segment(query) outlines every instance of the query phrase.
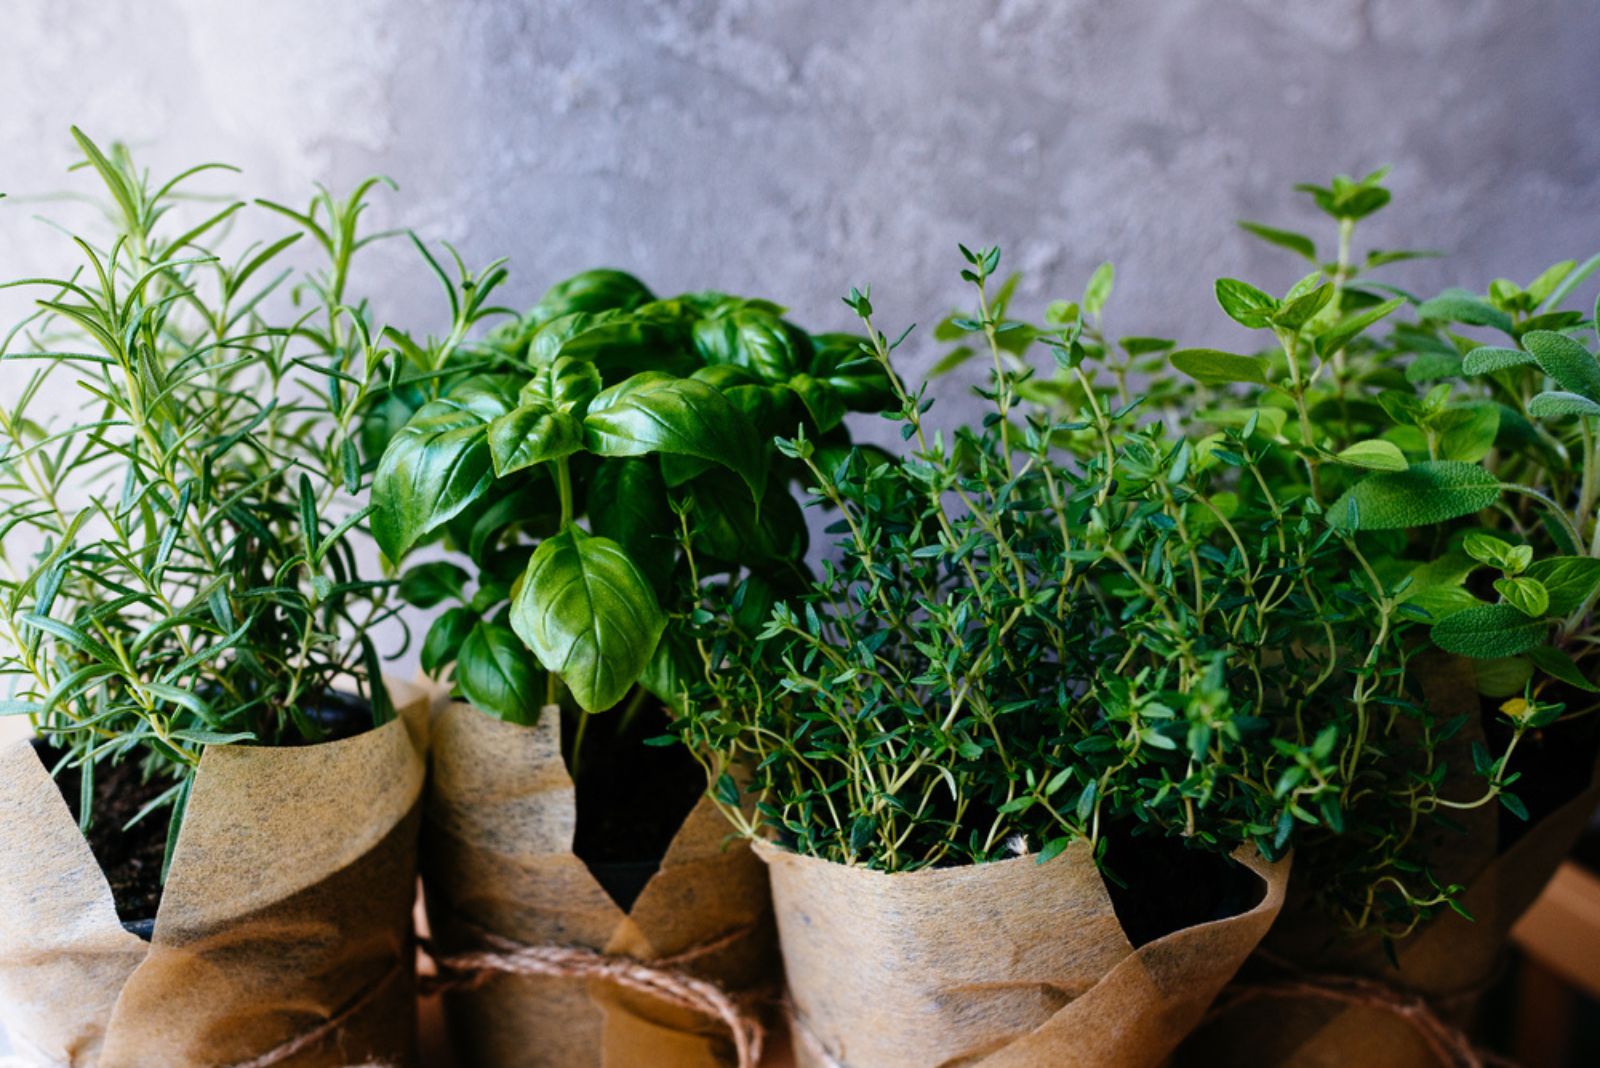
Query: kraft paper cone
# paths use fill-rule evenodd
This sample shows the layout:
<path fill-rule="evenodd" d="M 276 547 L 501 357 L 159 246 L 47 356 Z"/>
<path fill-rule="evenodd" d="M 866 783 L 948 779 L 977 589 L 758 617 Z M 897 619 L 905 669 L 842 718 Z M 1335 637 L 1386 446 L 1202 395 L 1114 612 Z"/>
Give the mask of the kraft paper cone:
<path fill-rule="evenodd" d="M 1264 880 L 1265 896 L 1248 912 L 1174 932 L 1135 950 L 1124 933 L 1087 843 L 1076 843 L 1048 864 L 1027 856 L 988 864 L 889 874 L 796 855 L 762 842 L 755 851 L 769 866 L 794 1024 L 797 1061 L 802 1068 L 1131 1068 L 1158 1065 L 1200 1019 L 1211 1001 L 1264 936 L 1282 904 L 1289 864 L 1265 864 L 1252 851 L 1236 857 Z"/>
<path fill-rule="evenodd" d="M 1309 901 L 1292 900 L 1267 938 L 1265 949 L 1305 974 L 1352 976 L 1379 981 L 1401 994 L 1421 995 L 1444 1024 L 1468 1028 L 1480 994 L 1493 980 L 1514 924 L 1543 891 L 1600 804 L 1600 770 L 1597 766 L 1586 791 L 1530 827 L 1509 849 L 1499 852 L 1497 806 L 1451 814 L 1468 832 L 1443 838 L 1436 857 L 1441 880 L 1466 886 L 1459 899 L 1474 921 L 1445 910 L 1395 946 L 1398 969 L 1388 961 L 1377 939 L 1341 940 L 1331 924 Z M 1366 1068 L 1432 1068 L 1441 1062 L 1417 1029 L 1392 1010 L 1307 997 L 1274 996 L 1244 1002 L 1223 1012 L 1194 1035 L 1176 1058 L 1179 1065 L 1234 1063 L 1301 1068 L 1337 1068 L 1358 1063 Z M 1478 696 L 1469 663 L 1435 660 L 1419 673 L 1428 707 L 1438 721 L 1466 711 L 1473 716 L 1445 758 L 1454 769 L 1471 769 L 1470 742 L 1482 738 Z M 1482 781 L 1458 774 L 1460 785 L 1451 795 L 1468 796 Z M 1268 969 L 1259 978 L 1268 983 L 1283 973 Z"/>
<path fill-rule="evenodd" d="M 677 968 L 736 992 L 760 985 L 775 973 L 776 955 L 765 872 L 743 843 L 730 842 L 728 824 L 708 799 L 701 799 L 674 838 L 660 868 L 625 915 L 572 850 L 577 815 L 574 787 L 561 753 L 559 709 L 546 708 L 532 728 L 498 721 L 465 704 L 452 704 L 434 720 L 431 783 L 424 821 L 424 886 L 436 949 L 443 956 L 482 948 L 483 931 L 526 945 L 581 947 L 649 962 L 691 953 Z M 733 1063 L 731 1039 L 718 1023 L 706 1017 L 603 982 L 499 975 L 478 986 L 446 993 L 445 1009 L 454 1046 L 466 1067 L 706 1068 Z M 732 935 L 710 952 L 692 952 Z"/>
<path fill-rule="evenodd" d="M 60 793 L 29 742 L 0 746 L 0 854 L 8 861 L 0 882 L 0 1017 L 23 1063 L 76 1068 L 210 1068 L 250 1063 L 342 1016 L 332 1033 L 276 1063 L 302 1068 L 341 1066 L 372 1060 L 398 1066 L 414 1064 L 414 997 L 410 912 L 415 890 L 415 843 L 424 773 L 427 696 L 403 683 L 389 683 L 401 718 L 353 738 L 305 747 L 210 746 L 202 757 L 149 944 L 122 928 L 107 881 Z"/>

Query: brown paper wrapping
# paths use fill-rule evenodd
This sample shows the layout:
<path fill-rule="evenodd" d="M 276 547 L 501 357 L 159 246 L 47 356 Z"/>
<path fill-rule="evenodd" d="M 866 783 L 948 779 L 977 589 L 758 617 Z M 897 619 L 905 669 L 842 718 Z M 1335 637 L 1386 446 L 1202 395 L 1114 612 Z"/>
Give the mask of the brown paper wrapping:
<path fill-rule="evenodd" d="M 1597 768 L 1586 791 L 1538 822 L 1504 852 L 1499 851 L 1497 805 L 1451 814 L 1468 832 L 1443 838 L 1434 858 L 1441 880 L 1466 886 L 1459 901 L 1475 919 L 1471 922 L 1447 910 L 1395 945 L 1398 969 L 1389 962 L 1376 939 L 1340 940 L 1328 921 L 1295 893 L 1263 947 L 1277 959 L 1306 974 L 1355 976 L 1379 981 L 1400 993 L 1421 995 L 1441 1021 L 1452 1027 L 1468 1029 L 1481 992 L 1492 982 L 1501 963 L 1511 928 L 1542 892 L 1600 804 L 1600 772 Z M 1219 1014 L 1186 1043 L 1176 1063 L 1197 1066 L 1233 1063 L 1300 1068 L 1432 1068 L 1440 1062 L 1418 1031 L 1399 1014 L 1376 1006 L 1350 1005 L 1320 998 L 1276 996 L 1244 1002 Z M 1473 713 L 1472 726 L 1460 733 L 1445 757 L 1453 768 L 1471 769 L 1470 742 L 1483 737 L 1477 716 L 1478 697 L 1469 666 L 1456 662 L 1427 664 L 1420 676 L 1428 706 L 1439 720 L 1466 710 Z M 1481 781 L 1463 777 L 1458 796 L 1481 788 Z M 1268 983 L 1283 972 L 1268 968 L 1258 977 Z"/>
<path fill-rule="evenodd" d="M 1266 883 L 1262 901 L 1243 914 L 1186 928 L 1134 949 L 1123 931 L 1087 843 L 1080 842 L 1046 865 L 1027 857 L 980 865 L 888 874 L 797 855 L 763 843 L 755 850 L 769 865 L 800 1068 L 1137 1068 L 1159 1064 L 1200 1019 L 1211 1001 L 1267 931 L 1282 904 L 1289 863 L 1265 864 L 1252 853 L 1238 855 Z"/>
<path fill-rule="evenodd" d="M 533 728 L 504 723 L 461 703 L 445 708 L 434 721 L 431 782 L 424 820 L 424 884 L 436 949 L 443 955 L 479 949 L 483 930 L 527 945 L 578 946 L 649 962 L 678 956 L 739 931 L 727 944 L 681 963 L 682 970 L 736 992 L 761 985 L 776 973 L 775 945 L 765 871 L 743 843 L 730 842 L 727 822 L 708 799 L 701 799 L 671 843 L 663 864 L 625 915 L 572 850 L 577 813 L 574 788 L 561 752 L 559 710 L 546 708 Z M 732 1042 L 717 1022 L 603 982 L 501 975 L 475 987 L 448 992 L 444 1002 L 453 1043 L 466 1068 L 607 1066 L 611 1068 L 699 1068 L 733 1063 Z"/>
<path fill-rule="evenodd" d="M 0 747 L 0 1009 L 0 1019 L 23 1063 L 78 1068 L 211 1068 L 250 1062 L 347 1013 L 333 1033 L 279 1063 L 301 1068 L 348 1065 L 373 1060 L 400 1067 L 415 1063 L 411 913 L 424 763 L 427 697 L 404 683 L 388 684 L 402 715 L 394 722 L 345 740 L 303 747 L 218 746 L 204 751 L 149 944 L 122 928 L 108 884 L 64 800 L 29 742 L 15 741 Z"/>

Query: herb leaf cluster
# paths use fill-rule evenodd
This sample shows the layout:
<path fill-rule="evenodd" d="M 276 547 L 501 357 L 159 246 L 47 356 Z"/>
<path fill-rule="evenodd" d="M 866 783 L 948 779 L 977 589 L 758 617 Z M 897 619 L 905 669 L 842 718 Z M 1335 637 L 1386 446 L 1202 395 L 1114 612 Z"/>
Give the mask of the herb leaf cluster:
<path fill-rule="evenodd" d="M 1232 488 L 1236 471 L 1255 472 L 1262 421 L 1246 418 L 1205 451 L 1126 401 L 1088 317 L 1098 318 L 1110 288 L 1110 270 L 1097 272 L 1082 303 L 1056 309 L 1056 329 L 1013 323 L 989 295 L 999 251 L 965 252 L 978 310 L 952 320 L 991 360 L 982 424 L 944 432 L 929 426 L 926 387 L 909 392 L 890 366 L 894 344 L 872 326 L 869 296 L 854 291 L 849 299 L 896 394 L 905 454 L 824 457 L 803 437 L 779 446 L 808 465 L 815 501 L 840 510 L 838 555 L 814 584 L 749 627 L 739 586 L 709 588 L 700 641 L 704 671 L 676 731 L 705 762 L 719 803 L 746 834 L 768 833 L 801 853 L 889 870 L 978 862 L 1026 852 L 1048 861 L 1077 839 L 1102 851 L 1111 829 L 1182 836 L 1195 846 L 1225 850 L 1250 841 L 1271 857 L 1284 853 L 1299 822 L 1339 818 L 1331 730 L 1300 735 L 1277 727 L 1303 713 L 1335 674 L 1333 659 L 1290 654 L 1334 636 L 1370 634 L 1367 617 L 1331 618 L 1308 579 L 1339 546 L 1315 509 L 1289 499 L 1242 511 Z M 1011 337 L 1048 341 L 1060 387 L 1043 388 Z M 1074 391 L 1084 405 L 1066 413 L 1048 403 Z M 757 797 L 754 817 L 742 811 L 741 777 Z"/>
<path fill-rule="evenodd" d="M 36 310 L 0 339 L 0 361 L 18 384 L 0 408 L 0 671 L 11 683 L 0 713 L 28 715 L 40 737 L 61 751 L 57 767 L 81 770 L 83 825 L 94 819 L 95 768 L 106 761 L 141 760 L 147 777 L 170 784 L 145 812 L 174 810 L 174 832 L 204 747 L 215 744 L 316 742 L 328 735 L 319 713 L 340 680 L 357 679 L 378 723 L 392 717 L 370 631 L 394 613 L 388 583 L 362 578 L 354 542 L 370 511 L 357 504 L 370 470 L 358 447 L 359 413 L 386 387 L 366 308 L 349 294 L 352 261 L 370 239 L 359 227 L 371 181 L 341 200 L 322 190 L 303 211 L 269 202 L 217 201 L 185 194 L 194 178 L 219 166 L 198 166 L 158 184 L 119 145 L 107 153 L 75 129 L 87 165 L 108 193 L 113 230 L 105 245 L 73 236 L 82 265 L 69 276 L 8 282 L 36 294 Z M 233 235 L 241 224 L 281 223 L 286 215 L 294 225 L 281 239 L 245 244 Z M 76 391 L 83 415 L 64 426 L 34 412 Z M 292 246 L 317 245 L 323 266 L 308 272 L 290 266 Z"/>

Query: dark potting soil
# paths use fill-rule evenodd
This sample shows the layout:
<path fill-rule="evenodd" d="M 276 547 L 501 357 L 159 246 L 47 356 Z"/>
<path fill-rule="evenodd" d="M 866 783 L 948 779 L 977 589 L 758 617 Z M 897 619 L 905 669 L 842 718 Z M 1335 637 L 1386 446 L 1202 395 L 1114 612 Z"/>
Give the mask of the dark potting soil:
<path fill-rule="evenodd" d="M 148 940 L 151 936 L 162 893 L 161 874 L 171 816 L 170 806 L 151 813 L 131 827 L 125 827 L 131 818 L 171 786 L 173 780 L 157 777 L 145 783 L 139 761 L 130 758 L 116 764 L 102 763 L 95 768 L 93 821 L 85 837 L 110 886 L 120 920 L 127 929 Z M 356 736 L 373 726 L 370 703 L 361 697 L 328 691 L 306 715 L 326 731 L 325 742 Z M 75 819 L 79 818 L 81 772 L 67 767 L 55 779 Z M 54 767 L 62 752 L 41 742 L 34 743 L 47 767 Z"/>
<path fill-rule="evenodd" d="M 577 820 L 574 838 L 574 853 L 583 860 L 620 908 L 628 912 L 660 864 L 675 835 L 706 789 L 704 770 L 682 745 L 660 747 L 644 745 L 645 739 L 661 735 L 664 726 L 659 709 L 642 710 L 626 733 L 612 734 L 604 717 L 590 721 L 576 785 Z M 562 724 L 569 748 L 577 717 L 568 715 Z"/>
<path fill-rule="evenodd" d="M 1237 915 L 1258 904 L 1266 892 L 1262 880 L 1249 869 L 1222 854 L 1189 847 L 1180 840 L 1148 834 L 1136 836 L 1120 829 L 1108 833 L 1103 869 L 1114 911 L 1135 949 L 1184 928 Z"/>

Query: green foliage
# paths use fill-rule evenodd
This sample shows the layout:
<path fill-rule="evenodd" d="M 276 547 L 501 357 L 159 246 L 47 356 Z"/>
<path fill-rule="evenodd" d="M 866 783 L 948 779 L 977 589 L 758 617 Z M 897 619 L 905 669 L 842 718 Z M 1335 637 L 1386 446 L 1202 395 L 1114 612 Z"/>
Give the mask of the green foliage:
<path fill-rule="evenodd" d="M 569 698 L 585 716 L 636 701 L 639 687 L 675 701 L 684 645 L 674 635 L 692 606 L 690 562 L 678 545 L 684 524 L 697 533 L 703 575 L 755 572 L 768 584 L 791 585 L 805 574 L 806 528 L 787 489 L 803 468 L 771 449 L 773 436 L 803 430 L 835 448 L 849 443 L 841 422 L 847 412 L 880 408 L 888 387 L 860 337 L 802 332 L 772 303 L 705 292 L 658 300 L 640 281 L 618 270 L 587 271 L 552 287 L 534 308 L 473 341 L 472 326 L 494 312 L 457 316 L 459 328 L 443 341 L 395 338 L 409 365 L 396 388 L 416 389 L 413 415 L 388 438 L 373 482 L 374 531 L 388 559 L 399 562 L 419 546 L 436 540 L 470 558 L 479 586 L 450 588 L 412 577 L 437 565 L 413 567 L 402 587 L 421 608 L 449 602 L 424 641 L 427 671 L 452 672 L 462 694 L 489 714 L 526 723 L 541 705 Z M 485 300 L 484 285 L 500 281 L 492 271 L 454 281 L 439 271 L 458 305 Z M 510 634 L 530 650 L 538 667 L 511 669 Z M 370 407 L 376 439 L 392 418 L 392 408 Z"/>
<path fill-rule="evenodd" d="M 1053 302 L 1039 325 L 1011 313 L 1018 277 L 995 284 L 999 251 L 965 252 L 978 307 L 941 320 L 933 336 L 950 347 L 932 373 L 949 375 L 986 355 L 990 369 L 978 392 L 994 407 L 979 426 L 932 430 L 924 391 L 908 392 L 887 367 L 894 344 L 870 327 L 870 299 L 851 293 L 899 401 L 902 454 L 828 451 L 801 435 L 781 447 L 806 465 L 815 500 L 840 509 L 838 554 L 818 581 L 752 613 L 749 584 L 706 584 L 697 639 L 704 661 L 678 731 L 722 784 L 751 768 L 757 809 L 746 817 L 735 789 L 715 793 L 740 828 L 817 856 L 889 869 L 980 861 L 1024 849 L 1046 857 L 1121 822 L 1215 848 L 1251 840 L 1270 856 L 1295 847 L 1297 874 L 1331 916 L 1348 929 L 1399 939 L 1455 900 L 1461 890 L 1435 871 L 1459 811 L 1498 805 L 1514 818 L 1536 818 L 1575 784 L 1512 788 L 1550 773 L 1522 742 L 1531 730 L 1581 741 L 1568 724 L 1597 707 L 1595 602 L 1600 598 L 1600 378 L 1592 320 L 1561 305 L 1600 263 L 1559 262 L 1525 285 L 1497 279 L 1482 292 L 1451 288 L 1426 301 L 1366 280 L 1366 273 L 1427 253 L 1353 249 L 1356 225 L 1389 202 L 1383 172 L 1301 188 L 1336 226 L 1335 257 L 1323 263 L 1311 237 L 1250 222 L 1244 229 L 1316 266 L 1281 295 L 1236 278 L 1215 283 L 1221 311 L 1264 338 L 1260 352 L 1181 348 L 1162 338 L 1108 338 L 1101 325 L 1113 274 L 1099 270 L 1079 300 Z M 1465 673 L 1488 702 L 1480 709 L 1430 707 L 1421 680 L 1438 669 Z"/>
<path fill-rule="evenodd" d="M 1342 833 L 1330 826 L 1298 832 L 1297 874 L 1345 925 L 1397 937 L 1448 904 L 1459 890 L 1434 878 L 1433 845 L 1452 828 L 1448 813 L 1497 803 L 1525 818 L 1530 808 L 1506 788 L 1545 771 L 1532 760 L 1513 767 L 1512 752 L 1529 729 L 1557 729 L 1594 706 L 1595 600 L 1600 591 L 1600 491 L 1600 365 L 1592 351 L 1593 322 L 1560 305 L 1599 262 L 1559 261 L 1525 286 L 1498 278 L 1480 293 L 1455 287 L 1424 301 L 1365 282 L 1351 250 L 1354 223 L 1389 201 L 1379 172 L 1360 181 L 1301 187 L 1338 225 L 1338 255 L 1280 300 L 1242 281 L 1218 282 L 1218 299 L 1231 319 L 1270 333 L 1271 351 L 1248 358 L 1268 374 L 1225 374 L 1229 362 L 1175 353 L 1172 365 L 1201 384 L 1229 390 L 1215 408 L 1288 411 L 1288 418 L 1262 435 L 1260 487 L 1287 499 L 1310 499 L 1344 547 L 1334 571 L 1312 575 L 1308 589 L 1331 588 L 1349 571 L 1368 575 L 1357 596 L 1324 600 L 1392 627 L 1422 625 L 1434 647 L 1470 660 L 1484 698 L 1514 697 L 1494 711 L 1430 720 L 1403 658 L 1389 651 L 1369 664 L 1392 711 L 1379 718 L 1335 701 L 1304 710 L 1305 721 L 1335 732 L 1339 796 L 1349 810 Z M 1443 745 L 1461 733 L 1503 740 L 1503 749 L 1463 769 L 1445 760 Z M 1309 239 L 1251 226 L 1263 239 L 1315 260 Z M 1333 293 L 1312 314 L 1285 315 L 1286 309 L 1329 287 Z M 1363 262 L 1368 270 L 1405 257 L 1373 251 Z M 1473 778 L 1487 781 L 1474 797 Z"/>
<path fill-rule="evenodd" d="M 748 613 L 749 585 L 709 585 L 698 639 L 704 666 L 676 731 L 705 762 L 711 782 L 732 782 L 736 767 L 754 769 L 755 816 L 745 815 L 737 789 L 713 794 L 745 834 L 772 834 L 790 848 L 834 861 L 890 870 L 988 861 L 1022 852 L 1047 860 L 1078 839 L 1100 846 L 1113 826 L 1184 837 L 1197 847 L 1225 850 L 1253 841 L 1269 856 L 1283 853 L 1297 824 L 1340 820 L 1332 735 L 1291 728 L 1347 656 L 1345 635 L 1377 642 L 1353 653 L 1401 656 L 1394 631 L 1381 631 L 1365 616 L 1330 611 L 1305 579 L 1338 544 L 1313 510 L 1269 499 L 1241 509 L 1235 483 L 1266 447 L 1257 417 L 1199 448 L 1156 423 L 1139 426 L 1112 373 L 1102 382 L 1075 314 L 1048 341 L 1067 357 L 1083 406 L 1063 416 L 1023 398 L 1032 376 L 1004 347 L 1003 313 L 989 289 L 999 252 L 965 252 L 979 311 L 953 320 L 985 341 L 993 370 L 979 392 L 993 407 L 979 426 L 933 429 L 925 390 L 907 391 L 889 365 L 894 344 L 873 327 L 868 295 L 850 294 L 896 396 L 905 453 L 826 453 L 804 435 L 779 444 L 808 467 L 814 502 L 840 512 L 838 553 L 816 581 L 763 614 Z M 1354 695 L 1366 701 L 1388 685 L 1375 677 Z M 1123 349 L 1164 352 L 1164 343 Z"/>
<path fill-rule="evenodd" d="M 359 413 L 386 391 L 385 360 L 361 301 L 349 293 L 354 254 L 374 239 L 359 228 L 371 180 L 342 200 L 320 191 L 306 209 L 187 196 L 194 177 L 219 166 L 199 166 L 157 185 L 120 145 L 106 152 L 74 129 L 89 168 L 110 195 L 112 232 L 96 240 L 72 237 L 81 265 L 68 276 L 7 282 L 36 294 L 36 310 L 0 339 L 0 360 L 10 385 L 0 409 L 1 669 L 12 687 L 5 711 L 29 715 L 39 735 L 64 751 L 57 767 L 83 770 L 85 826 L 92 820 L 94 767 L 107 761 L 138 760 L 149 778 L 171 784 L 152 811 L 180 810 L 204 747 L 235 742 L 289 744 L 325 738 L 324 695 L 346 676 L 360 681 L 378 723 L 392 716 L 368 631 L 392 615 L 389 584 L 362 579 L 353 542 L 369 512 L 357 504 L 371 472 L 358 443 Z M 294 229 L 278 240 L 250 245 L 229 237 L 237 223 L 278 226 L 286 216 Z M 76 390 L 84 415 L 65 426 L 38 413 Z M 299 241 L 322 259 L 316 271 L 297 274 L 286 254 Z"/>

